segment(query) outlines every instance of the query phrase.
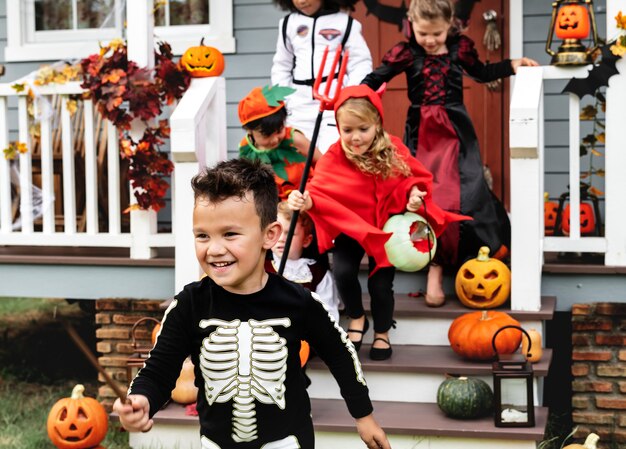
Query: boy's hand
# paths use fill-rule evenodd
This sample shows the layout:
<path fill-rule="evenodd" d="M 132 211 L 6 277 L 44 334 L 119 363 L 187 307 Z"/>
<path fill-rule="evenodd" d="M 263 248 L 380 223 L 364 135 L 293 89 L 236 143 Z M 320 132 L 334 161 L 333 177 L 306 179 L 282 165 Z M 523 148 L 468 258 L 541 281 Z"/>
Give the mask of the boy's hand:
<path fill-rule="evenodd" d="M 150 408 L 148 399 L 142 395 L 129 395 L 128 398 L 132 404 L 123 404 L 118 397 L 113 405 L 113 410 L 118 413 L 122 425 L 127 431 L 134 432 L 140 431 L 145 432 L 149 431 L 153 425 L 153 420 L 149 418 L 149 414 Z"/>
<path fill-rule="evenodd" d="M 391 447 L 385 433 L 375 420 L 372 414 L 371 414 L 362 418 L 356 419 L 357 430 L 361 438 L 369 449 L 391 449 Z"/>
<path fill-rule="evenodd" d="M 416 212 L 421 207 L 423 203 L 423 199 L 427 193 L 422 191 L 417 188 L 417 186 L 413 186 L 409 194 L 409 197 L 406 209 L 411 212 Z"/>
<path fill-rule="evenodd" d="M 511 60 L 511 65 L 513 69 L 514 73 L 517 73 L 517 69 L 521 66 L 539 66 L 538 62 L 532 59 L 526 57 L 522 57 L 522 58 Z"/>
<path fill-rule="evenodd" d="M 305 191 L 304 194 L 297 190 L 290 191 L 290 193 L 287 200 L 287 204 L 291 210 L 305 211 L 309 210 L 312 206 L 312 200 L 308 191 Z"/>

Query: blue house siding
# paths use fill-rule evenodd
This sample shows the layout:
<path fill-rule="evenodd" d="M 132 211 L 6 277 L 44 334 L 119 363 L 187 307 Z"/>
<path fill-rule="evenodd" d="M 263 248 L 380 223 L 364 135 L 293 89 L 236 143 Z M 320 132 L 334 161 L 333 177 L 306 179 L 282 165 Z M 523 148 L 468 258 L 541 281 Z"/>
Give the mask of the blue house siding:
<path fill-rule="evenodd" d="M 551 198 L 557 198 L 562 193 L 568 191 L 569 177 L 569 134 L 568 121 L 569 95 L 561 93 L 567 81 L 548 81 L 545 85 L 545 107 L 544 111 L 546 120 L 545 129 L 545 190 L 549 193 Z M 545 51 L 546 42 L 552 11 L 551 4 L 543 0 L 524 0 L 524 22 L 523 26 L 524 38 L 524 55 L 533 58 L 543 65 L 549 65 L 550 57 Z M 596 0 L 595 11 L 599 37 L 606 37 L 606 0 Z M 582 122 L 580 132 L 582 138 L 593 130 L 590 122 Z M 593 177 L 593 185 L 604 192 L 604 178 Z M 604 158 L 594 156 L 592 165 L 596 168 L 604 168 Z M 589 155 L 580 158 L 581 171 L 585 171 L 589 166 Z M 594 100 L 587 95 L 580 104 L 584 105 L 593 104 Z M 560 43 L 555 36 L 551 48 L 555 51 Z M 604 150 L 602 145 L 598 145 L 597 149 L 602 153 Z M 600 205 L 603 211 L 603 198 Z"/>

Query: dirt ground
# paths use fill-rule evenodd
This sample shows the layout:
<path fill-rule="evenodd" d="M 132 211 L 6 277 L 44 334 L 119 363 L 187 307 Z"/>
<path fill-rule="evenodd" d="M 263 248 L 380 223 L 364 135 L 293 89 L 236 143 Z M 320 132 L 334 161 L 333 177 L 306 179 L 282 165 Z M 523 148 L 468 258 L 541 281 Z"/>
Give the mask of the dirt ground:
<path fill-rule="evenodd" d="M 24 313 L 17 316 L 5 317 L 0 325 L 0 367 L 24 381 L 51 384 L 61 381 L 69 380 L 86 383 L 97 383 L 97 372 L 71 339 L 58 319 L 53 313 L 35 314 Z M 70 323 L 92 351 L 96 355 L 95 321 L 93 312 L 88 305 L 81 308 L 77 302 L 70 307 L 63 308 L 63 319 Z"/>

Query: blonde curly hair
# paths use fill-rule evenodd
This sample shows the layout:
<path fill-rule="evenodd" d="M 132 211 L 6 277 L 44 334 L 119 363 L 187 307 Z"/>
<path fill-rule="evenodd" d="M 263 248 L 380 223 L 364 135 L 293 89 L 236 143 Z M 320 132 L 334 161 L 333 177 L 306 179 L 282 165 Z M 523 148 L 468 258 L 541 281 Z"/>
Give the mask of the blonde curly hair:
<path fill-rule="evenodd" d="M 337 111 L 337 118 L 344 114 L 350 114 L 365 122 L 375 124 L 376 126 L 376 134 L 369 149 L 362 154 L 356 154 L 341 141 L 342 147 L 347 158 L 360 170 L 365 173 L 384 178 L 400 175 L 408 176 L 411 172 L 409 166 L 402 158 L 397 155 L 396 147 L 393 145 L 389 136 L 383 129 L 381 118 L 377 109 L 371 102 L 364 98 L 350 98 L 343 103 Z"/>

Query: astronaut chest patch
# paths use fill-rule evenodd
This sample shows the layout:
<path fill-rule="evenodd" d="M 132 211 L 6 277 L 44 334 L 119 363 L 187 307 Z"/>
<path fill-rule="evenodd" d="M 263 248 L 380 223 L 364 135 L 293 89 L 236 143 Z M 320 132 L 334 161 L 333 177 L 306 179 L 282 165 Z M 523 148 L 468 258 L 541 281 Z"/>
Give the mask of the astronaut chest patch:
<path fill-rule="evenodd" d="M 319 35 L 323 37 L 326 41 L 331 41 L 340 36 L 341 32 L 337 29 L 327 28 L 328 29 L 323 29 L 319 31 Z"/>

